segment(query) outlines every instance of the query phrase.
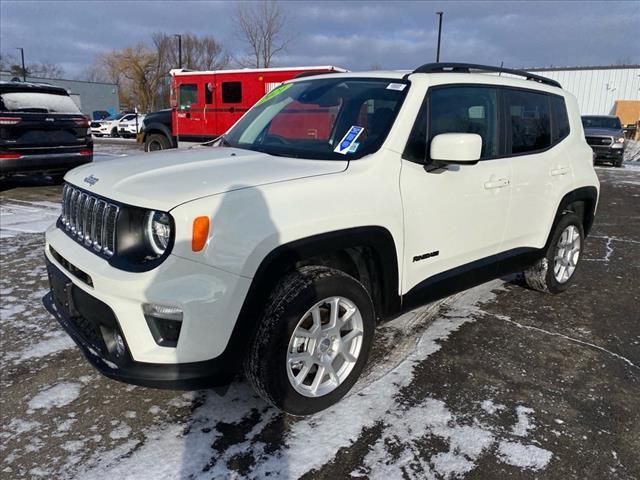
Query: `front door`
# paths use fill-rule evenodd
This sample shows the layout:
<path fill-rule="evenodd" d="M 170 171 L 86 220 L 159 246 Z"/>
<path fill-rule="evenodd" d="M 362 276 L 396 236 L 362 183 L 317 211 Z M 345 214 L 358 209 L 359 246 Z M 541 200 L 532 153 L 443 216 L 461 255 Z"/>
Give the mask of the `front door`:
<path fill-rule="evenodd" d="M 496 88 L 478 85 L 434 87 L 430 90 L 419 114 L 403 157 L 400 184 L 404 213 L 405 237 L 402 293 L 405 294 L 423 282 L 440 274 L 445 276 L 485 262 L 490 263 L 488 258 L 500 252 L 510 204 L 510 160 L 499 156 L 500 149 L 498 129 L 498 93 Z M 452 165 L 429 171 L 428 146 L 436 135 L 450 132 L 480 134 L 483 142 L 481 161 L 474 165 Z"/>

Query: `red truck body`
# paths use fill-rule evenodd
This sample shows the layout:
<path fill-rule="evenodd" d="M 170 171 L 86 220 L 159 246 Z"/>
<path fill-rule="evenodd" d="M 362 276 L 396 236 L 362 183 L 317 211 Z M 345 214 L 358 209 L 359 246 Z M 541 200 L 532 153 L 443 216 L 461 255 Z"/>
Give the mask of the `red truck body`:
<path fill-rule="evenodd" d="M 227 131 L 242 115 L 267 93 L 285 81 L 306 73 L 316 73 L 345 72 L 341 68 L 330 66 L 307 67 L 200 71 L 171 70 L 172 80 L 172 134 L 181 142 L 201 142 L 213 139 Z M 312 136 L 321 134 L 322 124 L 327 122 L 319 122 L 313 125 L 299 125 L 300 136 Z"/>

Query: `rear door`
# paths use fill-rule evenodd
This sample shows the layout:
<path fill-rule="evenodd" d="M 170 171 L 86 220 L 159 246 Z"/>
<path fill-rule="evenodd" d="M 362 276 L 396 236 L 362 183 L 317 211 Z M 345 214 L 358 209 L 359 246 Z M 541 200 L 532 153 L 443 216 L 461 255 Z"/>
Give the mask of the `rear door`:
<path fill-rule="evenodd" d="M 549 229 L 563 193 L 571 190 L 573 181 L 570 159 L 572 154 L 567 143 L 562 141 L 569 133 L 568 120 L 562 97 L 531 90 L 505 88 L 503 96 L 507 146 L 507 153 L 511 156 L 512 168 L 512 207 L 510 211 L 505 234 L 505 251 L 521 247 L 540 248 L 545 244 L 549 233 Z M 556 116 L 551 114 L 557 110 Z"/>
<path fill-rule="evenodd" d="M 1 125 L 0 146 L 5 150 L 13 150 L 25 153 L 36 153 L 46 150 L 65 150 L 87 146 L 89 141 L 88 134 L 88 122 L 71 98 L 65 94 L 42 91 L 11 88 L 0 90 L 0 119 Z"/>

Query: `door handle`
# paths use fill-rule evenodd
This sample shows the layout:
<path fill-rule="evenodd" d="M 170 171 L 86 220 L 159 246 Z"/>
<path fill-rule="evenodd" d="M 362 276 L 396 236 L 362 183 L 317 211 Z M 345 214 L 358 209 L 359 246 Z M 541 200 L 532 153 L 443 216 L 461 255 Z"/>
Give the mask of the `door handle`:
<path fill-rule="evenodd" d="M 502 188 L 508 186 L 510 183 L 509 179 L 503 178 L 497 180 L 485 182 L 484 184 L 484 188 L 487 189 L 491 189 Z"/>
<path fill-rule="evenodd" d="M 551 176 L 561 176 L 566 174 L 569 173 L 569 169 L 566 167 L 565 167 L 560 166 L 560 167 L 553 168 L 550 172 Z"/>

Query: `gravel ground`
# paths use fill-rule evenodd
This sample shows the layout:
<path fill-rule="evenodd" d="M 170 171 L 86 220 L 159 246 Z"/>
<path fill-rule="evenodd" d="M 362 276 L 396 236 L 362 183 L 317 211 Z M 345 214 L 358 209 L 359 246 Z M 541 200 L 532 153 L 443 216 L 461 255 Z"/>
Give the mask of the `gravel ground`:
<path fill-rule="evenodd" d="M 48 289 L 42 256 L 43 230 L 57 214 L 60 188 L 40 179 L 23 179 L 2 185 L 0 245 L 2 272 L 0 279 L 1 308 L 0 405 L 0 477 L 5 478 L 266 478 L 394 478 L 640 479 L 640 289 L 640 166 L 628 163 L 624 169 L 597 168 L 603 189 L 598 213 L 575 283 L 561 296 L 544 295 L 525 288 L 517 276 L 498 280 L 400 317 L 378 329 L 371 364 L 353 392 L 335 407 L 310 418 L 294 419 L 282 415 L 255 396 L 244 380 L 237 380 L 223 396 L 211 391 L 185 392 L 160 391 L 124 385 L 96 374 L 42 306 L 41 299 Z M 130 145 L 98 144 L 98 160 L 132 151 Z"/>

